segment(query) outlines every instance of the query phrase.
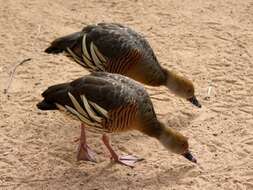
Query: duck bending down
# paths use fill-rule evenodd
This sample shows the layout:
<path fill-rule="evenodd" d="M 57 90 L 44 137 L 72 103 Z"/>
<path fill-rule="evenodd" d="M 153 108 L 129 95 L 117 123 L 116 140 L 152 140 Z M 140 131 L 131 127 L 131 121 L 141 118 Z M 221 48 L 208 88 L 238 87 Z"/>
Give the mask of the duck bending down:
<path fill-rule="evenodd" d="M 78 119 L 82 122 L 79 150 L 77 158 L 80 160 L 94 160 L 92 152 L 86 142 L 85 131 L 85 127 L 89 127 L 101 131 L 103 134 L 102 140 L 109 151 L 113 160 L 124 165 L 132 166 L 136 162 L 141 160 L 132 156 L 121 157 L 117 154 L 110 145 L 108 137 L 105 133 L 122 132 L 132 130 L 137 130 L 149 136 L 157 139 L 164 147 L 173 152 L 183 156 L 193 162 L 197 162 L 190 152 L 187 138 L 178 132 L 171 128 L 166 127 L 162 122 L 158 121 L 150 98 L 146 91 L 141 84 L 127 77 L 121 75 L 104 72 L 95 72 L 91 74 L 75 80 L 69 83 L 65 83 L 52 86 L 42 93 L 44 100 L 37 104 L 37 107 L 42 110 L 62 110 Z"/>
<path fill-rule="evenodd" d="M 64 52 L 79 64 L 92 72 L 97 71 L 105 71 L 124 75 L 150 86 L 159 86 L 163 85 L 165 86 L 178 96 L 188 100 L 197 107 L 202 107 L 195 95 L 193 82 L 161 66 L 158 61 L 151 47 L 145 38 L 130 28 L 116 23 L 100 23 L 96 25 L 89 25 L 83 28 L 83 30 L 69 35 L 58 38 L 52 42 L 50 46 L 45 51 L 46 53 L 55 54 Z"/>

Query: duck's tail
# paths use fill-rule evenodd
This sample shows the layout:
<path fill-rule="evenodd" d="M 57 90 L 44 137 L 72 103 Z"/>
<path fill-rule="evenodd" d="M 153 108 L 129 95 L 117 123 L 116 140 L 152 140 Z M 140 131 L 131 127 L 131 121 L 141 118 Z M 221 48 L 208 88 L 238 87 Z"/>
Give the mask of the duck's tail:
<path fill-rule="evenodd" d="M 42 95 L 44 98 L 44 100 L 43 100 L 37 104 L 37 108 L 41 110 L 54 110 L 58 109 L 56 103 L 60 103 L 65 102 L 67 105 L 69 101 L 68 92 L 70 88 L 70 83 L 62 83 L 64 84 L 60 84 L 49 87 L 47 90 L 42 93 Z"/>
<path fill-rule="evenodd" d="M 47 49 L 45 49 L 45 52 L 51 54 L 55 54 L 62 53 L 62 52 L 67 50 L 67 48 L 71 48 L 70 49 L 75 46 L 78 41 L 82 39 L 82 31 L 78 32 L 65 36 L 55 39 Z"/>

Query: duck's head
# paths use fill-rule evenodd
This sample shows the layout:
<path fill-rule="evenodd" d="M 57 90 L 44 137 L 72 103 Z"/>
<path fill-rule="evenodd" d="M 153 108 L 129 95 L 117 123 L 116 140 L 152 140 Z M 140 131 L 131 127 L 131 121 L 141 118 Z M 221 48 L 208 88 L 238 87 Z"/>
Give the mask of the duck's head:
<path fill-rule="evenodd" d="M 195 91 L 193 83 L 188 79 L 184 77 L 180 76 L 173 72 L 166 70 L 167 76 L 166 86 L 175 94 L 189 101 L 194 105 L 200 108 L 201 108 L 201 105 L 197 99 L 195 95 Z"/>
<path fill-rule="evenodd" d="M 174 153 L 181 155 L 187 159 L 192 162 L 197 163 L 197 160 L 194 158 L 189 149 L 189 146 L 187 137 L 184 136 L 178 132 L 170 128 L 166 127 L 164 127 L 164 129 L 159 138 L 159 141 L 163 144 L 165 148 Z"/>

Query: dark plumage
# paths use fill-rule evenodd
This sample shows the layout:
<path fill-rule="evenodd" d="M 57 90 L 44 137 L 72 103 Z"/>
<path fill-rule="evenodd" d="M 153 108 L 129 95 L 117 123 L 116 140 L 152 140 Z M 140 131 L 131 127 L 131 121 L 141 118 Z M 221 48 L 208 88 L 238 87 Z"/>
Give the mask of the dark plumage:
<path fill-rule="evenodd" d="M 105 132 L 121 132 L 129 130 L 138 130 L 148 135 L 157 139 L 167 148 L 178 154 L 189 154 L 187 139 L 184 136 L 173 130 L 164 126 L 161 122 L 159 122 L 154 111 L 152 103 L 146 91 L 141 84 L 127 77 L 118 74 L 114 74 L 103 72 L 96 72 L 75 80 L 69 83 L 65 83 L 49 87 L 46 91 L 42 93 L 44 100 L 36 105 L 40 110 L 49 110 L 58 109 L 66 111 L 73 115 L 86 125 Z M 85 148 L 81 151 L 85 152 L 85 159 L 89 158 L 86 142 L 82 143 L 81 148 L 85 143 Z M 112 157 L 119 162 L 128 165 L 132 165 L 114 157 L 112 152 Z M 106 135 L 103 138 L 105 145 L 110 147 Z M 81 139 L 85 139 L 84 134 L 81 135 Z M 195 161 L 193 158 L 191 161 Z"/>
<path fill-rule="evenodd" d="M 151 47 L 145 38 L 130 28 L 117 23 L 100 23 L 96 25 L 89 25 L 84 27 L 82 31 L 59 38 L 53 41 L 50 46 L 44 51 L 48 53 L 57 53 L 66 52 L 68 56 L 84 67 L 93 72 L 96 71 L 104 71 L 121 74 L 129 77 L 148 85 L 155 86 L 165 85 L 176 94 L 181 97 L 185 98 L 190 101 L 195 105 L 199 107 L 201 106 L 198 102 L 194 94 L 194 87 L 191 81 L 178 75 L 177 74 L 162 67 L 159 63 Z"/>

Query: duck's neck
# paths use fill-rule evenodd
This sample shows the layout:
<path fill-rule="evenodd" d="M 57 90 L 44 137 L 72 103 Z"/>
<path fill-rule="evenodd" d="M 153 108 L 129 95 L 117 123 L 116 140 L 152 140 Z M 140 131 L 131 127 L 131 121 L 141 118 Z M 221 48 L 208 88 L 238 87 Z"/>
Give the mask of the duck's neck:
<path fill-rule="evenodd" d="M 169 89 L 173 92 L 175 92 L 176 91 L 178 87 L 177 82 L 179 80 L 179 76 L 174 72 L 173 71 L 169 71 L 168 69 L 163 68 L 163 70 L 165 77 L 166 80 L 164 81 L 162 85 L 166 86 Z"/>
<path fill-rule="evenodd" d="M 170 128 L 166 127 L 163 123 L 155 119 L 151 123 L 150 121 L 147 125 L 142 128 L 141 132 L 142 132 L 147 135 L 151 137 L 155 138 L 161 142 L 162 144 L 167 143 L 164 141 L 169 141 L 167 140 L 172 138 L 169 138 L 173 136 L 173 132 Z"/>

